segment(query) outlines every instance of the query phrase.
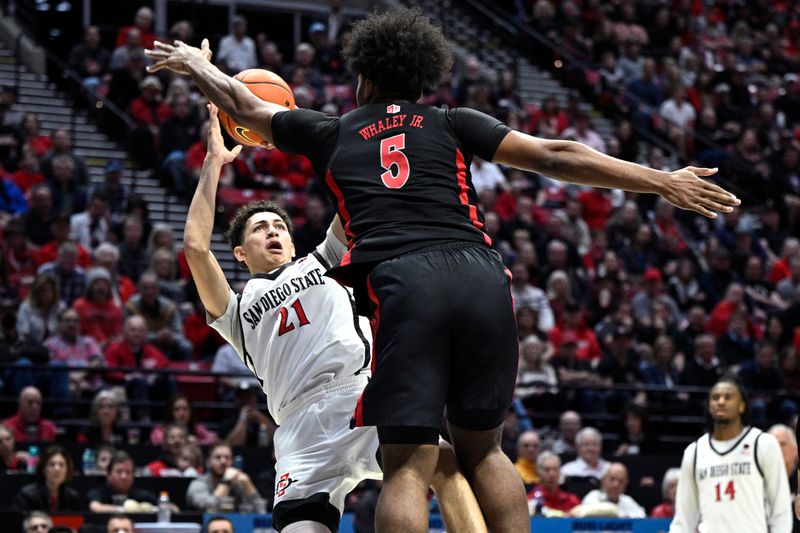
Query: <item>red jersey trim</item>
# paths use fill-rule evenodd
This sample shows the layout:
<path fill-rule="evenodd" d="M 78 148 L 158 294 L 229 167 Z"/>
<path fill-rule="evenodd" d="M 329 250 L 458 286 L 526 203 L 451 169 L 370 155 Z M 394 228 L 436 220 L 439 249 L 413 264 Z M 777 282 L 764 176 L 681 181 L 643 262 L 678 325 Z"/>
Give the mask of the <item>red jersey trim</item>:
<path fill-rule="evenodd" d="M 459 188 L 459 199 L 462 205 L 467 206 L 470 220 L 473 226 L 480 230 L 483 234 L 485 246 L 492 246 L 492 240 L 483 230 L 484 224 L 479 220 L 478 216 L 477 207 L 469 202 L 469 198 L 468 194 L 469 188 L 466 178 L 467 173 L 467 169 L 463 155 L 459 149 L 456 149 L 457 180 Z"/>
<path fill-rule="evenodd" d="M 337 202 L 337 210 L 342 220 L 344 231 L 351 244 L 355 236 L 350 229 L 350 224 L 351 218 L 345 205 L 344 196 L 335 181 L 329 168 L 325 177 L 325 182 L 328 187 L 335 197 Z M 348 251 L 343 257 L 340 263 L 340 266 L 344 266 L 350 263 L 350 251 Z M 349 243 L 348 247 L 352 250 L 352 246 Z"/>

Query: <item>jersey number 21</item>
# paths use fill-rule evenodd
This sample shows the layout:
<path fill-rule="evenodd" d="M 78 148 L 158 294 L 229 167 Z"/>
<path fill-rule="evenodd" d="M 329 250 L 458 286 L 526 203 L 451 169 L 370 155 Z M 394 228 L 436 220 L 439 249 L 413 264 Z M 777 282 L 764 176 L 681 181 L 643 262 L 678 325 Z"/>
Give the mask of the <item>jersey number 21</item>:
<path fill-rule="evenodd" d="M 289 310 L 286 306 L 279 309 L 280 318 L 280 322 L 278 334 L 280 336 L 295 329 L 294 320 L 290 321 L 289 314 Z M 295 313 L 299 321 L 298 326 L 296 327 L 301 327 L 310 323 L 301 304 L 300 300 L 297 300 L 292 303 L 290 307 Z"/>

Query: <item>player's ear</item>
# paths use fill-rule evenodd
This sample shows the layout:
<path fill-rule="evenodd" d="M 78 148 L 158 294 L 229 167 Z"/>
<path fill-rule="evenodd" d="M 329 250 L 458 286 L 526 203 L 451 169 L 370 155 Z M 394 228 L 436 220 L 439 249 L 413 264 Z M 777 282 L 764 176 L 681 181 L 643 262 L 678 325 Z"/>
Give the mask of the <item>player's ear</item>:
<path fill-rule="evenodd" d="M 242 246 L 238 245 L 238 246 L 234 247 L 233 252 L 234 255 L 238 262 L 245 262 L 246 256 L 246 255 Z"/>

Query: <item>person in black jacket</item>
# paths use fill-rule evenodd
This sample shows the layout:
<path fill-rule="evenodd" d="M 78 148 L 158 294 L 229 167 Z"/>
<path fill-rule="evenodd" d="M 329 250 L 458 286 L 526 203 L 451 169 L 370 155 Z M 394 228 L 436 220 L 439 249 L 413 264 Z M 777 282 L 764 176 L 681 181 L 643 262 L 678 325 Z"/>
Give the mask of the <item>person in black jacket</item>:
<path fill-rule="evenodd" d="M 52 513 L 59 511 L 76 511 L 83 510 L 85 506 L 82 496 L 71 484 L 74 471 L 72 459 L 61 446 L 51 446 L 44 452 L 36 469 L 34 482 L 23 486 L 17 494 L 14 501 L 13 506 L 16 510 L 27 512 L 36 510 Z"/>

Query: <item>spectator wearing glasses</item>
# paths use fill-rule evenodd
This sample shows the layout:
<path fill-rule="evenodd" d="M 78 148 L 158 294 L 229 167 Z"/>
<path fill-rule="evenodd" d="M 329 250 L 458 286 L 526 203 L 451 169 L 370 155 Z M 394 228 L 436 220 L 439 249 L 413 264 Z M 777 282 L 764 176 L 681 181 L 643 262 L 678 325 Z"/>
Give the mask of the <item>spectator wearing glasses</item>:
<path fill-rule="evenodd" d="M 519 437 L 517 441 L 517 458 L 514 464 L 515 469 L 520 476 L 525 486 L 526 492 L 530 490 L 535 485 L 539 483 L 539 476 L 537 472 L 536 463 L 541 446 L 540 436 L 534 431 L 525 431 Z"/>

